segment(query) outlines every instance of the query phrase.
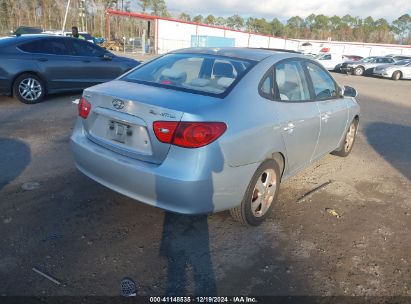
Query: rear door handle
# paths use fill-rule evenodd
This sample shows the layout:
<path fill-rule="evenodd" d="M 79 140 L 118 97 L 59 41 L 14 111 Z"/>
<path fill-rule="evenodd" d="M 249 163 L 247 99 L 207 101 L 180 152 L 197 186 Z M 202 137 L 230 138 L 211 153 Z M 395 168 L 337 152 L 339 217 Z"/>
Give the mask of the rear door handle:
<path fill-rule="evenodd" d="M 89 60 L 83 60 L 83 62 L 88 63 L 92 62 Z"/>
<path fill-rule="evenodd" d="M 292 132 L 292 131 L 295 127 L 295 125 L 294 124 L 290 122 L 291 123 L 288 123 L 286 127 L 283 128 L 283 130 L 288 132 Z"/>
<path fill-rule="evenodd" d="M 45 62 L 49 60 L 46 58 L 39 58 L 38 61 L 43 62 Z"/>
<path fill-rule="evenodd" d="M 331 112 L 326 112 L 321 115 L 321 119 L 324 121 L 326 121 L 330 118 Z"/>

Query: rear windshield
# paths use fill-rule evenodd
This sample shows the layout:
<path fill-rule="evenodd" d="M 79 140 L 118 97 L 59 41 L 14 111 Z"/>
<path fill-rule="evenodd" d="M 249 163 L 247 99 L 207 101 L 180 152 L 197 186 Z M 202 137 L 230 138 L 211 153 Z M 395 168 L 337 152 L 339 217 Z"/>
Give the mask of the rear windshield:
<path fill-rule="evenodd" d="M 196 93 L 208 95 L 222 96 L 229 92 L 242 77 L 243 77 L 256 62 L 247 60 L 228 57 L 200 54 L 167 54 L 140 67 L 123 77 L 122 80 L 181 90 Z"/>

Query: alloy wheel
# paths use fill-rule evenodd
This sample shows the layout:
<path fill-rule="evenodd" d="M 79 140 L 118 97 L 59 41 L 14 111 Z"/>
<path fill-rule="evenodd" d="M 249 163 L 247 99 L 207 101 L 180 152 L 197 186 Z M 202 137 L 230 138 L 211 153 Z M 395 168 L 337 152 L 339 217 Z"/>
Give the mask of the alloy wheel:
<path fill-rule="evenodd" d="M 348 131 L 346 135 L 344 148 L 346 152 L 350 151 L 351 148 L 354 142 L 356 130 L 356 127 L 354 123 L 353 122 L 350 126 Z"/>
<path fill-rule="evenodd" d="M 18 89 L 20 94 L 23 99 L 30 101 L 34 101 L 38 99 L 41 96 L 42 92 L 42 87 L 39 81 L 33 78 L 24 78 L 20 83 Z"/>
<path fill-rule="evenodd" d="M 273 201 L 275 195 L 276 187 L 276 175 L 274 169 L 267 169 L 262 173 L 258 179 L 254 188 L 253 193 L 251 200 L 251 208 L 252 214 L 256 217 L 262 217 L 267 211 L 270 207 Z"/>

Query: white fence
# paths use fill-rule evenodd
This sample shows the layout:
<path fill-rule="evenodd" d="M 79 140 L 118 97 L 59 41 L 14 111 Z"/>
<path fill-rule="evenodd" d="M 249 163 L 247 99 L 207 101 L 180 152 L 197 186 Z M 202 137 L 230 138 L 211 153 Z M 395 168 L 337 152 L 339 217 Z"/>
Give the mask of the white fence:
<path fill-rule="evenodd" d="M 306 40 L 288 39 L 250 33 L 185 22 L 161 19 L 157 19 L 157 34 L 156 45 L 159 55 L 177 49 L 191 47 L 191 35 L 203 35 L 221 37 L 234 38 L 236 47 L 274 48 L 284 49 L 305 51 L 313 53 L 319 53 L 321 49 L 328 48 L 330 52 L 349 55 L 357 55 L 365 57 L 375 55 L 373 56 L 392 54 L 396 54 L 411 55 L 411 46 L 358 43 L 344 42 Z M 308 42 L 312 45 L 307 46 L 302 45 Z"/>

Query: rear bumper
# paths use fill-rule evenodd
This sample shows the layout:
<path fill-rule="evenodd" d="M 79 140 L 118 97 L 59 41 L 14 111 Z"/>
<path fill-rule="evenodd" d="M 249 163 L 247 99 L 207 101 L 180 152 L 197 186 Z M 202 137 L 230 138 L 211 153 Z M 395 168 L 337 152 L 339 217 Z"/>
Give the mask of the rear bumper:
<path fill-rule="evenodd" d="M 238 167 L 230 167 L 225 164 L 221 153 L 221 159 L 215 157 L 216 153 L 215 149 L 220 149 L 216 142 L 206 147 L 211 151 L 206 151 L 205 147 L 198 149 L 186 149 L 172 146 L 168 156 L 161 165 L 157 165 L 126 157 L 98 145 L 89 140 L 86 136 L 80 119 L 77 123 L 71 138 L 71 144 L 77 168 L 86 175 L 97 182 L 115 191 L 146 204 L 170 211 L 185 214 L 200 214 L 211 213 L 228 209 L 240 204 L 248 184 L 259 164 L 254 164 Z"/>

